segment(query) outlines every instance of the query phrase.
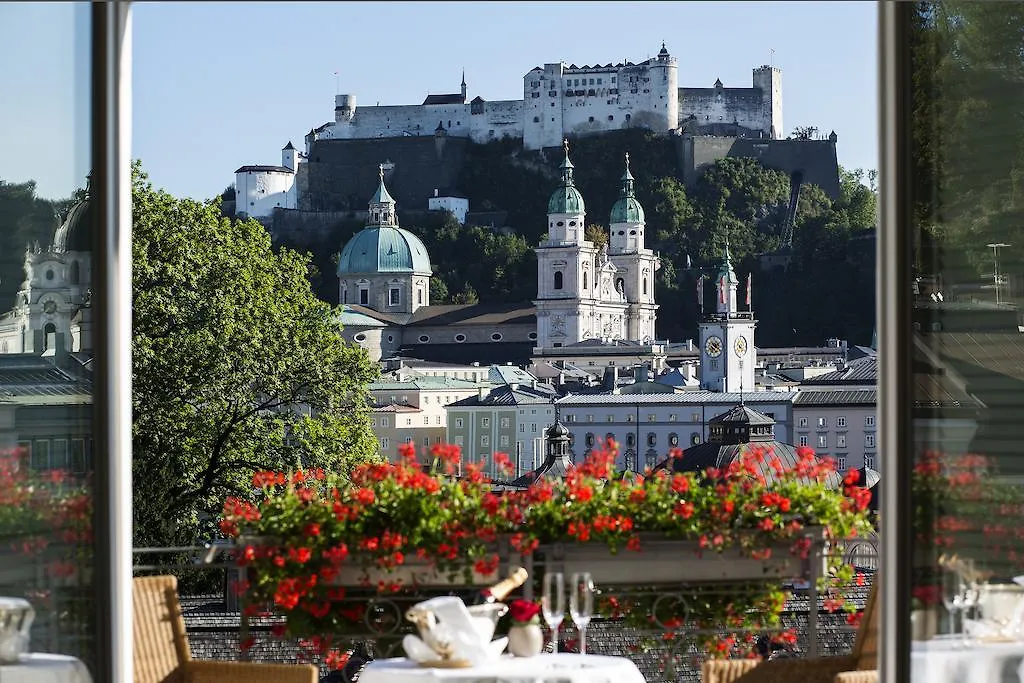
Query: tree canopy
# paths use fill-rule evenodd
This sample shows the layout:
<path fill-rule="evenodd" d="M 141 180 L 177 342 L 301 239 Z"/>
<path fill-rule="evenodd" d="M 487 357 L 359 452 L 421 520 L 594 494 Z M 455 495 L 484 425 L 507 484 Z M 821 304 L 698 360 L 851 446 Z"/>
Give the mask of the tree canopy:
<path fill-rule="evenodd" d="M 138 163 L 133 167 L 133 419 L 135 543 L 172 545 L 195 542 L 203 515 L 218 513 L 226 495 L 249 496 L 253 471 L 319 467 L 344 475 L 352 463 L 377 456 L 376 441 L 369 426 L 369 403 L 366 384 L 377 376 L 377 369 L 362 349 L 346 344 L 339 334 L 338 311 L 314 296 L 307 274 L 310 258 L 287 249 L 273 250 L 266 230 L 257 221 L 237 221 L 221 217 L 216 202 L 202 203 L 173 197 L 152 187 Z"/>

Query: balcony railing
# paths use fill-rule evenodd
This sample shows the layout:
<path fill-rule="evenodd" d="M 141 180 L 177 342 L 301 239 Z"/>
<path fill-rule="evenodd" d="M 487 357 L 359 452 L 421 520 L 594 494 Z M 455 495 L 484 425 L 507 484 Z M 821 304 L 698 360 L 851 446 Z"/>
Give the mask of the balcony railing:
<path fill-rule="evenodd" d="M 798 656 L 838 655 L 850 652 L 855 634 L 842 612 L 830 613 L 825 607 L 825 597 L 817 594 L 815 581 L 829 547 L 819 538 L 814 540 L 808 559 L 801 563 L 801 576 L 795 580 L 781 578 L 784 574 L 759 575 L 751 571 L 724 571 L 720 557 L 675 557 L 673 575 L 667 555 L 650 545 L 643 556 L 624 551 L 612 556 L 589 556 L 574 544 L 538 548 L 531 558 L 503 553 L 502 564 L 524 564 L 536 580 L 546 569 L 572 571 L 583 569 L 594 573 L 600 601 L 645 598 L 656 606 L 643 627 L 637 625 L 636 619 L 606 618 L 593 621 L 587 633 L 588 652 L 629 657 L 651 682 L 698 681 L 703 656 L 699 636 L 726 632 L 725 626 L 700 632 L 659 618 L 660 607 L 684 604 L 699 591 L 704 595 L 725 595 L 760 582 L 772 582 L 792 589 L 779 626 L 759 630 L 764 633 L 791 629 L 798 635 L 795 650 Z M 248 618 L 241 613 L 234 588 L 242 574 L 231 558 L 232 545 L 179 548 L 136 548 L 136 574 L 169 573 L 179 576 L 182 607 L 195 659 L 246 659 L 271 662 L 295 662 L 300 656 L 299 642 L 283 640 L 271 634 L 274 627 L 283 623 L 282 617 Z M 361 628 L 343 636 L 347 643 L 360 644 L 376 658 L 402 656 L 400 638 L 412 629 L 402 616 L 411 604 L 435 595 L 469 593 L 474 588 L 468 585 L 424 586 L 414 592 L 381 598 L 373 591 L 350 584 L 346 599 L 365 609 Z M 872 537 L 846 543 L 843 561 L 855 567 L 866 579 L 863 585 L 850 590 L 845 597 L 858 608 L 863 608 L 877 564 L 877 541 Z M 567 617 L 560 632 L 560 648 L 574 649 L 577 635 Z M 537 589 L 529 582 L 522 591 L 528 597 Z M 240 649 L 245 640 L 252 644 L 247 651 Z"/>

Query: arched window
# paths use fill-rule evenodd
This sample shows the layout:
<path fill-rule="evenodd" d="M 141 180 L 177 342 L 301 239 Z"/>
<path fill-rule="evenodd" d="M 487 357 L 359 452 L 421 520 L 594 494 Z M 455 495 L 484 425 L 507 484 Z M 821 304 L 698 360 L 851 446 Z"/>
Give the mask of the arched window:
<path fill-rule="evenodd" d="M 70 283 L 75 284 L 79 284 L 80 276 L 79 265 L 77 261 L 72 261 L 69 272 L 69 277 Z"/>
<path fill-rule="evenodd" d="M 585 270 L 583 273 L 582 282 L 582 288 L 587 290 L 588 286 L 588 274 Z"/>
<path fill-rule="evenodd" d="M 52 323 L 47 323 L 44 328 L 44 338 L 43 342 L 44 346 L 44 350 L 48 349 L 49 339 L 49 334 L 56 334 L 56 326 Z"/>
<path fill-rule="evenodd" d="M 648 288 L 647 279 L 645 276 L 642 281 L 642 292 L 645 296 L 648 292 Z"/>
<path fill-rule="evenodd" d="M 617 291 L 624 291 L 624 279 L 619 277 L 616 281 L 616 287 Z"/>
<path fill-rule="evenodd" d="M 554 289 L 559 290 L 563 289 L 563 273 L 560 271 L 556 271 L 554 274 Z"/>

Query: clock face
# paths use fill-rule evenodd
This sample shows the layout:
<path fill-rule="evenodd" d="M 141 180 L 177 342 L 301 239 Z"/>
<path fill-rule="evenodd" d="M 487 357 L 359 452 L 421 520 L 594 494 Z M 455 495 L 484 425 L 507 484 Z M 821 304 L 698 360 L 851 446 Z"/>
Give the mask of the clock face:
<path fill-rule="evenodd" d="M 57 308 L 57 303 L 51 300 L 49 300 L 44 303 L 44 309 L 45 313 L 50 314 L 54 313 Z"/>
<path fill-rule="evenodd" d="M 734 350 L 736 355 L 740 357 L 744 356 L 747 350 L 747 340 L 742 335 L 735 340 L 734 345 Z"/>
<path fill-rule="evenodd" d="M 709 357 L 716 358 L 722 353 L 722 340 L 716 336 L 707 337 L 705 344 L 705 351 Z"/>

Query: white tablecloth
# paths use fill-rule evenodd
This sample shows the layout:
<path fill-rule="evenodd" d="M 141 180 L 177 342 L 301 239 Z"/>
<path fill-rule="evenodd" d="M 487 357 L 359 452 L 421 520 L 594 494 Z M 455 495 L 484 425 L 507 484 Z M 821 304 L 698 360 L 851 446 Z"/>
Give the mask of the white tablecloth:
<path fill-rule="evenodd" d="M 484 666 L 460 669 L 438 669 L 421 667 L 413 661 L 403 658 L 377 660 L 369 664 L 360 675 L 360 683 L 445 683 L 449 682 L 468 683 L 645 683 L 644 677 L 630 660 L 619 657 L 559 653 L 555 654 L 543 654 L 528 658 L 518 658 L 504 656 L 496 662 Z"/>
<path fill-rule="evenodd" d="M 73 657 L 55 654 L 31 653 L 23 655 L 18 663 L 0 665 L 0 683 L 91 683 L 91 677 L 83 662 Z"/>
<path fill-rule="evenodd" d="M 962 640 L 952 642 L 941 639 L 913 642 L 911 660 L 911 683 L 1024 683 L 1024 642 L 1005 643 L 975 642 L 965 647 Z"/>

